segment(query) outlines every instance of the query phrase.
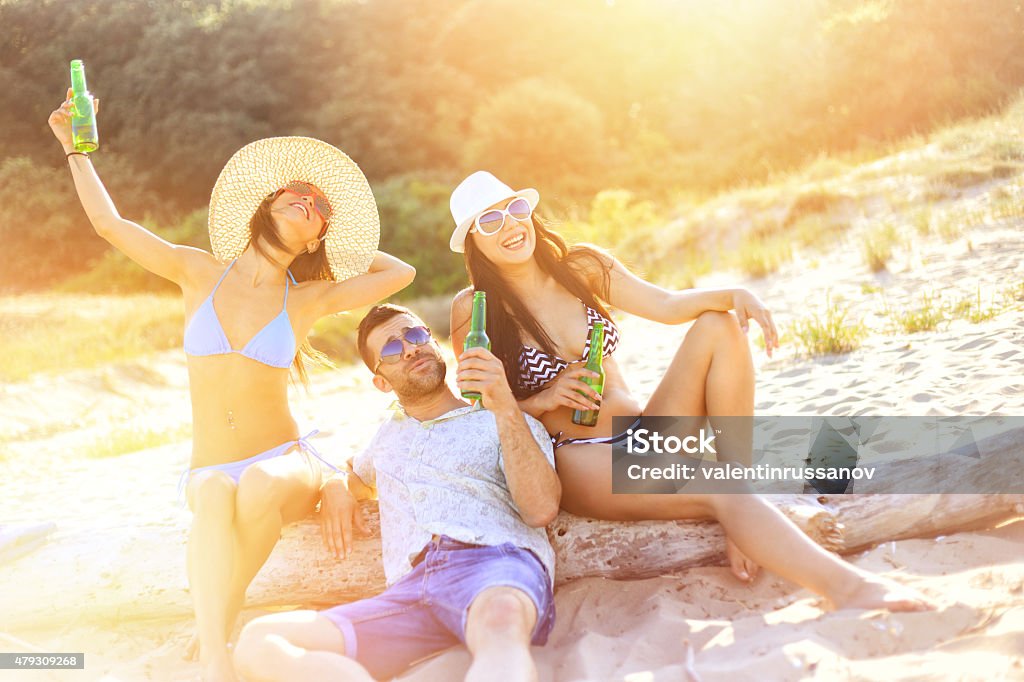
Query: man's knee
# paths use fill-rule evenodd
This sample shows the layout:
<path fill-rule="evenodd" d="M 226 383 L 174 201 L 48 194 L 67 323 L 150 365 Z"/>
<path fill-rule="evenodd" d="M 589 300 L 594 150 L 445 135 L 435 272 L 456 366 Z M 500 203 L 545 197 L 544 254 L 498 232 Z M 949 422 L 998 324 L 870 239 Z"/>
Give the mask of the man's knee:
<path fill-rule="evenodd" d="M 264 618 L 257 618 L 244 625 L 234 649 L 234 662 L 236 670 L 244 676 L 257 678 L 262 674 L 266 674 L 273 666 L 273 651 L 267 640 L 268 635 L 280 634 L 274 623 Z"/>
<path fill-rule="evenodd" d="M 527 595 L 520 590 L 509 587 L 490 588 L 481 594 L 471 603 L 467 625 L 467 637 L 471 628 L 475 634 L 502 635 L 509 637 L 529 638 L 537 619 L 536 607 Z"/>
<path fill-rule="evenodd" d="M 244 626 L 234 650 L 234 659 L 236 670 L 243 675 L 257 679 L 271 678 L 276 679 L 288 679 L 295 656 L 303 651 L 318 651 L 346 655 L 345 639 L 341 632 L 321 615 L 311 611 L 297 611 L 255 618 Z"/>

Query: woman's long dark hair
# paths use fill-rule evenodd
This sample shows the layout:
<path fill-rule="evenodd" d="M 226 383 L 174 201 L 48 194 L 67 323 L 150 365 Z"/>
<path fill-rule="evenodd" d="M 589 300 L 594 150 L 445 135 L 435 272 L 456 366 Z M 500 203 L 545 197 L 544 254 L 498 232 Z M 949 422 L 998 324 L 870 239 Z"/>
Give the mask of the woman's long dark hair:
<path fill-rule="evenodd" d="M 276 249 L 287 251 L 281 239 L 271 213 L 271 205 L 274 199 L 272 194 L 264 200 L 256 210 L 249 223 L 250 243 L 263 257 L 271 258 L 263 249 L 262 241 Z M 295 257 L 288 269 L 297 282 L 316 280 L 333 280 L 333 274 L 326 253 L 326 249 L 322 244 L 313 254 L 304 251 Z M 331 366 L 327 356 L 313 348 L 308 339 L 304 339 L 297 350 L 294 360 L 294 368 L 300 381 L 308 388 L 310 383 L 304 359 Z"/>
<path fill-rule="evenodd" d="M 518 399 L 523 399 L 540 389 L 527 389 L 520 380 L 519 356 L 525 333 L 539 344 L 540 350 L 556 356 L 557 351 L 550 337 L 496 266 L 483 255 L 474 243 L 474 238 L 467 235 L 464 257 L 467 270 L 473 289 L 487 292 L 487 331 L 494 355 L 502 361 L 511 388 Z M 609 314 L 601 299 L 607 300 L 610 287 L 610 265 L 606 257 L 594 247 L 583 245 L 568 246 L 562 236 L 548 227 L 535 212 L 532 217 L 536 244 L 533 256 L 541 270 L 583 302 L 607 317 Z M 599 283 L 596 291 L 590 283 L 596 279 Z"/>

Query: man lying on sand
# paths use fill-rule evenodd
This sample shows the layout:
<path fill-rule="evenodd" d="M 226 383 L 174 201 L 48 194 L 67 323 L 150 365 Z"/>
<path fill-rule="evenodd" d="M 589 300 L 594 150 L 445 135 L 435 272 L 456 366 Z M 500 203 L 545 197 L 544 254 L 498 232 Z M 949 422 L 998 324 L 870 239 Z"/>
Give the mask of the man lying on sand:
<path fill-rule="evenodd" d="M 354 494 L 375 485 L 380 501 L 384 568 L 389 587 L 382 595 L 322 611 L 299 611 L 259 617 L 245 626 L 234 651 L 236 670 L 249 680 L 366 680 L 396 676 L 416 661 L 463 642 L 474 656 L 467 680 L 493 679 L 497 669 L 505 681 L 537 679 L 529 645 L 545 643 L 554 621 L 552 586 L 554 555 L 544 528 L 557 515 L 561 493 L 550 439 L 540 422 L 521 412 L 508 385 L 501 363 L 486 349 L 471 349 L 460 357 L 460 386 L 481 394 L 486 409 L 474 408 L 454 394 L 445 382 L 446 367 L 439 348 L 422 321 L 403 307 L 375 306 L 359 325 L 359 350 L 379 390 L 396 392 L 401 407 L 379 430 L 366 450 L 353 459 L 353 474 L 333 478 L 324 485 L 321 514 L 328 543 L 336 553 L 350 551 L 352 526 L 362 524 Z"/>

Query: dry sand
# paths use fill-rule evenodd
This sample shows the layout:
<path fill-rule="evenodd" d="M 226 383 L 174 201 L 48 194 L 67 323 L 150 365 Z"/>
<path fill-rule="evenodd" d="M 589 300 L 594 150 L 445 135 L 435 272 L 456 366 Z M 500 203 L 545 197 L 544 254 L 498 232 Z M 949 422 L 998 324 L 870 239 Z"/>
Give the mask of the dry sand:
<path fill-rule="evenodd" d="M 765 572 L 750 586 L 739 584 L 724 567 L 689 570 L 683 574 L 631 582 L 586 579 L 567 584 L 557 594 L 558 623 L 547 647 L 535 650 L 543 680 L 700 680 L 897 679 L 1024 680 L 1024 523 L 1017 521 L 996 529 L 883 544 L 848 560 L 920 589 L 943 605 L 939 612 L 910 614 L 859 611 L 825 612 L 816 596 Z M 867 318 L 875 331 L 860 350 L 842 357 L 801 359 L 790 344 L 770 360 L 756 349 L 758 414 L 901 414 L 905 415 L 1024 414 L 1024 313 L 1018 305 L 979 325 L 957 322 L 934 332 L 891 335 L 881 334 L 882 291 L 891 306 L 907 307 L 928 290 L 951 296 L 973 296 L 980 287 L 984 301 L 1001 286 L 1024 282 L 1024 238 L 1019 225 L 993 222 L 950 244 L 934 239 L 897 254 L 886 273 L 870 274 L 856 253 L 856 231 L 829 255 L 795 261 L 770 278 L 748 284 L 770 305 L 781 325 L 823 306 L 826 288 Z M 176 351 L 139 363 L 56 377 L 40 377 L 1 389 L 0 425 L 4 476 L 0 483 L 3 522 L 56 522 L 50 544 L 71 536 L 121 529 L 126 536 L 149 525 L 187 526 L 189 516 L 173 503 L 177 474 L 187 461 L 188 443 L 181 441 L 118 457 L 82 459 L 81 449 L 115 430 L 139 427 L 171 434 L 189 422 L 184 359 Z M 62 673 L 0 671 L 0 679 L 195 680 L 199 666 L 179 659 L 193 624 L 188 617 L 156 622 L 127 621 L 97 628 L 68 613 L 64 628 L 9 631 L 0 610 L 0 651 L 85 651 L 88 670 Z M 390 400 L 372 388 L 361 369 L 353 368 L 315 378 L 316 395 L 297 400 L 300 424 L 323 428 L 331 459 L 346 459 L 370 437 L 370 424 Z M 638 396 L 650 395 L 686 330 L 626 318 L 620 358 Z M 459 680 L 468 665 L 468 654 L 460 648 L 420 665 L 403 680 Z M 60 585 L 3 584 L 4 593 L 60 590 Z M 736 283 L 737 277 L 714 277 L 702 286 Z M 69 559 L 68 572 L 83 568 Z M 31 552 L 13 561 L 32 562 Z"/>

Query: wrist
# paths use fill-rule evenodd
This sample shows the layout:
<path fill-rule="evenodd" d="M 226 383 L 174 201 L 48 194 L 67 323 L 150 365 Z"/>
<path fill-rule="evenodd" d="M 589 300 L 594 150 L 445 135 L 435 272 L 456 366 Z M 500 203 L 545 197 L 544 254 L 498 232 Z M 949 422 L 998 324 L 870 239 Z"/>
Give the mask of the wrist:
<path fill-rule="evenodd" d="M 509 394 L 508 399 L 485 401 L 485 406 L 494 414 L 496 419 L 506 419 L 513 418 L 522 413 L 519 403 Z"/>
<path fill-rule="evenodd" d="M 547 399 L 548 394 L 553 390 L 549 387 L 534 394 L 528 398 L 531 413 L 535 416 L 545 413 L 554 409 L 554 406 L 548 404 Z"/>
<path fill-rule="evenodd" d="M 335 473 L 325 481 L 321 486 L 321 490 L 340 488 L 348 490 L 349 477 L 350 472 L 342 470 Z"/>

